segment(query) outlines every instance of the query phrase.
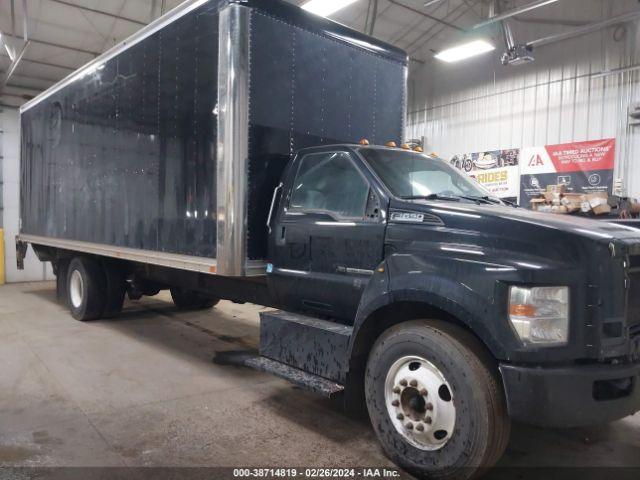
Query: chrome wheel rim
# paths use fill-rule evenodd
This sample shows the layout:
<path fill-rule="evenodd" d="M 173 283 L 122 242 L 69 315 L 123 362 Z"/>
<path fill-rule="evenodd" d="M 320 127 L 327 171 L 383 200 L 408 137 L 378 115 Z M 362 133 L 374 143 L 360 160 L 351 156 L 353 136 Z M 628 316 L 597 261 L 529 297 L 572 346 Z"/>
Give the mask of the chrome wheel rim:
<path fill-rule="evenodd" d="M 397 432 L 411 444 L 417 448 L 431 451 L 441 449 L 451 437 L 455 428 L 456 412 L 452 390 L 441 371 L 430 362 L 420 356 L 405 356 L 395 361 L 388 371 L 385 382 L 385 402 L 391 421 Z"/>
<path fill-rule="evenodd" d="M 82 276 L 78 270 L 73 270 L 71 274 L 69 289 L 70 297 L 73 307 L 78 308 L 82 305 L 84 294 L 84 285 L 83 281 Z"/>

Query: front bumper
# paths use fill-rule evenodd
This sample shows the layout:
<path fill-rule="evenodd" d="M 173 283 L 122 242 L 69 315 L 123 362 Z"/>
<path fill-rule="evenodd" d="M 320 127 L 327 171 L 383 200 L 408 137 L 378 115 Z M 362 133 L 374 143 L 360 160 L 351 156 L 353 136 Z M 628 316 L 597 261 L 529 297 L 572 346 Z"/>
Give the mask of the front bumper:
<path fill-rule="evenodd" d="M 553 427 L 574 427 L 606 423 L 632 414 L 640 410 L 640 363 L 620 365 L 580 365 L 561 367 L 536 367 L 501 364 L 500 370 L 504 384 L 509 414 L 513 420 L 540 426 Z"/>

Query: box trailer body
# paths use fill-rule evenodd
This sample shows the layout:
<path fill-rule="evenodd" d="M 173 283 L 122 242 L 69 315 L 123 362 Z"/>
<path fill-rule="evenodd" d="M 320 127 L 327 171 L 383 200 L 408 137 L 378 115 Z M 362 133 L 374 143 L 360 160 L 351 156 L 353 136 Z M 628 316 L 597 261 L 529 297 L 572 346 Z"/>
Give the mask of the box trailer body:
<path fill-rule="evenodd" d="M 167 266 L 231 276 L 264 274 L 267 229 L 265 221 L 272 193 L 293 153 L 303 147 L 360 140 L 383 141 L 402 138 L 407 60 L 403 52 L 283 3 L 272 1 L 235 2 L 214 0 L 187 2 L 21 108 L 22 137 L 21 234 L 48 244 Z"/>
<path fill-rule="evenodd" d="M 640 410 L 640 231 L 635 220 L 612 223 L 528 211 L 505 204 L 447 162 L 409 147 L 379 144 L 402 138 L 407 58 L 399 50 L 278 1 L 189 1 L 22 108 L 21 232 L 16 242 L 19 263 L 30 243 L 41 260 L 53 262 L 58 293 L 78 320 L 109 318 L 120 312 L 126 292 L 132 300 L 168 288 L 178 308 L 209 308 L 219 299 L 262 304 L 280 309 L 261 313 L 260 352 L 216 353 L 216 360 L 268 371 L 325 396 L 338 397 L 351 409 L 366 407 L 384 451 L 399 465 L 424 478 L 472 478 L 495 463 L 507 446 L 511 419 L 541 426 L 572 427 L 612 421 Z"/>

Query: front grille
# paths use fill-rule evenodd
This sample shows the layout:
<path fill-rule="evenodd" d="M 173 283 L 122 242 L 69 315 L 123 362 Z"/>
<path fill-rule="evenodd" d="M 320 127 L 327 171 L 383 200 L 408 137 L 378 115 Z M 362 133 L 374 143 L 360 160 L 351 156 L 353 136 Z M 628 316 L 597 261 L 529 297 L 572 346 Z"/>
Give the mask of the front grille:
<path fill-rule="evenodd" d="M 638 271 L 629 271 L 629 277 L 630 285 L 627 294 L 627 308 L 628 326 L 640 325 L 640 270 Z"/>

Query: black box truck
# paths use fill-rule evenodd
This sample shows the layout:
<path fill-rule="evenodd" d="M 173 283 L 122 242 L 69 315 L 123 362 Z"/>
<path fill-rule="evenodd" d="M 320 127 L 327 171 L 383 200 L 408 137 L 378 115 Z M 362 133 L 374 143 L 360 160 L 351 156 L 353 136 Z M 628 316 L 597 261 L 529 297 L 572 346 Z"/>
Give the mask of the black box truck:
<path fill-rule="evenodd" d="M 366 409 L 383 448 L 398 465 L 419 476 L 434 478 L 468 478 L 495 464 L 507 446 L 511 419 L 543 426 L 567 427 L 612 421 L 640 410 L 640 230 L 623 225 L 530 212 L 504 204 L 444 161 L 389 142 L 401 142 L 405 115 L 407 57 L 402 51 L 277 0 L 250 1 L 189 0 L 22 107 L 21 228 L 16 245 L 20 264 L 30 243 L 40 259 L 54 264 L 58 293 L 78 321 L 117 316 L 126 295 L 134 299 L 169 289 L 178 308 L 209 308 L 221 299 L 276 307 L 261 316 L 260 354 L 232 353 L 218 360 L 269 371 L 325 396 L 338 398 L 348 409 Z"/>

